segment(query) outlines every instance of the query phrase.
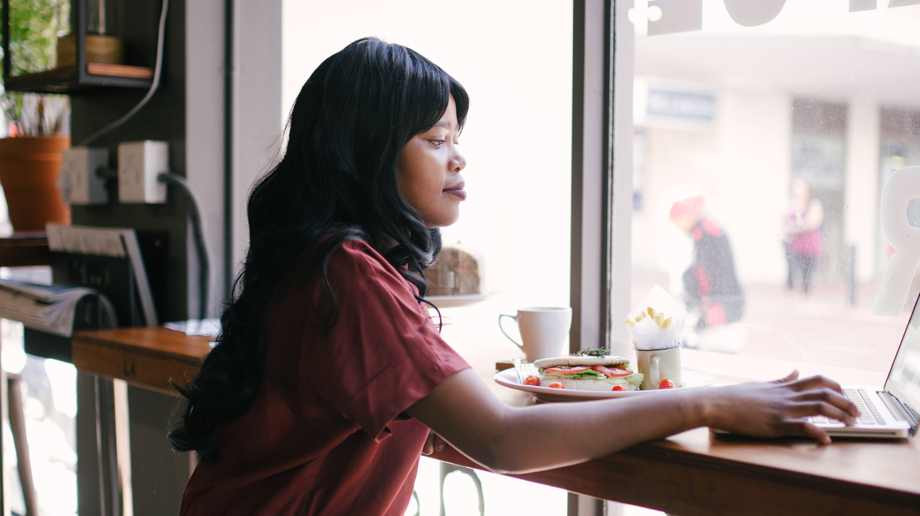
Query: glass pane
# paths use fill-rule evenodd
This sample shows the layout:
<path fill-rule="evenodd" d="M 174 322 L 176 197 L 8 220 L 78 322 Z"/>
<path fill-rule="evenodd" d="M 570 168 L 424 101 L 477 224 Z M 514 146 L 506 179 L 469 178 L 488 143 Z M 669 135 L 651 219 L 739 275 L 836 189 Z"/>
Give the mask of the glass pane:
<path fill-rule="evenodd" d="M 879 199 L 888 174 L 901 167 L 920 164 L 920 91 L 914 86 L 920 78 L 920 1 L 812 0 L 800 3 L 777 0 L 636 0 L 628 15 L 636 36 L 618 47 L 618 61 L 626 56 L 634 58 L 633 113 L 618 113 L 615 123 L 633 127 L 633 137 L 632 296 L 634 305 L 657 283 L 685 304 L 691 316 L 683 344 L 700 349 L 887 372 L 920 286 L 915 279 L 900 317 L 873 316 L 876 295 L 893 250 L 884 236 L 879 216 Z M 920 227 L 920 202 L 907 206 L 910 223 Z"/>
<path fill-rule="evenodd" d="M 283 114 L 285 118 L 305 80 L 322 60 L 360 37 L 372 35 L 411 47 L 443 68 L 465 86 L 472 100 L 468 120 L 460 140 L 460 148 L 469 163 L 463 173 L 469 198 L 462 205 L 460 222 L 442 231 L 445 246 L 459 245 L 481 259 L 483 293 L 505 293 L 530 305 L 568 303 L 570 218 L 572 2 L 556 2 L 536 8 L 526 1 L 492 2 L 485 0 L 464 3 L 463 10 L 445 6 L 434 9 L 429 3 L 416 1 L 390 2 L 309 3 L 290 0 L 284 3 L 283 66 Z M 353 16 L 357 8 L 363 16 Z"/>
<path fill-rule="evenodd" d="M 472 100 L 468 119 L 459 144 L 468 164 L 463 173 L 469 198 L 462 204 L 460 222 L 442 230 L 445 248 L 457 247 L 477 259 L 479 290 L 488 299 L 471 307 L 449 308 L 443 313 L 451 324 L 445 327 L 445 337 L 490 342 L 508 349 L 511 358 L 517 349 L 500 335 L 496 321 L 498 312 L 511 313 L 520 306 L 569 306 L 571 154 L 572 2 L 556 2 L 536 8 L 526 1 L 494 2 L 483 0 L 465 3 L 463 10 L 414 1 L 390 2 L 311 3 L 290 0 L 284 3 L 283 52 L 283 109 L 285 118 L 303 84 L 322 60 L 360 37 L 372 35 L 413 48 L 446 70 L 466 88 Z M 442 307 L 456 305 L 456 300 L 442 299 L 434 303 Z M 450 286 L 449 277 L 440 282 L 441 294 Z M 352 16 L 360 8 L 361 17 Z"/>
<path fill-rule="evenodd" d="M 426 272 L 432 287 L 430 298 L 441 310 L 444 322 L 442 337 L 465 357 L 523 357 L 519 349 L 502 335 L 496 322 L 500 313 L 512 314 L 522 306 L 569 306 L 572 68 L 572 2 L 564 1 L 535 4 L 521 0 L 497 2 L 482 0 L 465 1 L 462 6 L 416 1 L 311 2 L 287 0 L 283 3 L 283 109 L 285 118 L 304 82 L 322 61 L 356 39 L 371 35 L 415 49 L 455 77 L 469 92 L 471 103 L 467 124 L 460 138 L 460 149 L 468 162 L 463 174 L 469 198 L 462 204 L 460 222 L 442 230 L 444 246 L 437 269 Z M 502 500 L 534 499 L 533 490 L 539 491 L 547 514 L 565 514 L 566 493 L 512 479 L 480 473 L 487 513 L 502 513 Z M 416 486 L 423 514 L 438 514 L 438 468 L 423 461 Z M 468 477 L 453 473 L 447 484 L 447 497 L 468 492 Z M 509 333 L 516 337 L 515 330 L 506 324 Z"/>

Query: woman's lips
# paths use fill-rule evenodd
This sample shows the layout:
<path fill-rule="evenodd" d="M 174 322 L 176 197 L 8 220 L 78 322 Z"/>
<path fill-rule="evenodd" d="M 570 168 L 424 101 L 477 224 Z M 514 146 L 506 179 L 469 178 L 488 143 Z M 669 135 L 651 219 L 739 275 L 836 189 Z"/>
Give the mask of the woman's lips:
<path fill-rule="evenodd" d="M 444 189 L 443 192 L 449 195 L 456 196 L 460 201 L 465 201 L 467 197 L 467 194 L 464 189 L 465 184 L 462 182 L 457 185 L 451 188 Z"/>

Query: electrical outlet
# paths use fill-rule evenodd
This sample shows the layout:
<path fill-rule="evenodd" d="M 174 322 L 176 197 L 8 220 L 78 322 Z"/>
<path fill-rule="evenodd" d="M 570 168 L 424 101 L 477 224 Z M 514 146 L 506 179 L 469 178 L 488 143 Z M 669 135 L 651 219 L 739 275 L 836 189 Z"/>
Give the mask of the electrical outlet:
<path fill-rule="evenodd" d="M 159 174 L 169 171 L 168 162 L 168 145 L 165 141 L 146 141 L 122 143 L 118 147 L 118 180 L 119 200 L 123 203 L 166 203 L 166 184 L 156 179 Z"/>
<path fill-rule="evenodd" d="M 73 147 L 62 152 L 62 166 L 58 177 L 57 186 L 60 191 L 64 202 L 69 202 L 74 205 L 96 205 L 108 203 L 108 197 L 104 179 L 95 174 L 98 168 L 108 168 L 108 150 L 104 148 Z"/>

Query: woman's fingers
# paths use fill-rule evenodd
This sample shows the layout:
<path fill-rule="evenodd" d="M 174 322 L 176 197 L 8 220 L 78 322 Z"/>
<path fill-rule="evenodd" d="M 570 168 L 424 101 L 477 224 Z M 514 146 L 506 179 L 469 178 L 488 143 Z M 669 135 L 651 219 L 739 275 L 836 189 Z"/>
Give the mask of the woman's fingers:
<path fill-rule="evenodd" d="M 821 401 L 832 405 L 844 411 L 855 418 L 860 416 L 859 411 L 853 403 L 849 400 L 835 391 L 829 388 L 824 388 L 815 390 L 807 391 L 797 394 L 793 399 L 798 402 L 815 401 Z"/>
<path fill-rule="evenodd" d="M 848 425 L 855 424 L 855 418 L 848 412 L 829 403 L 822 401 L 811 401 L 809 402 L 803 402 L 794 404 L 789 411 L 789 416 L 796 418 L 800 418 L 819 415 L 841 421 Z"/>
<path fill-rule="evenodd" d="M 828 388 L 832 389 L 838 393 L 842 394 L 842 389 L 838 383 L 823 376 L 818 375 L 794 381 L 788 384 L 789 387 L 796 391 L 814 390 L 815 389 Z"/>
<path fill-rule="evenodd" d="M 786 428 L 788 435 L 800 435 L 812 438 L 825 445 L 830 444 L 831 443 L 831 439 L 826 432 L 813 424 L 805 421 L 795 421 L 787 423 Z"/>
<path fill-rule="evenodd" d="M 434 438 L 435 434 L 433 431 L 429 431 L 429 433 L 423 446 L 422 453 L 424 455 L 431 455 L 434 451 Z"/>
<path fill-rule="evenodd" d="M 431 429 L 423 446 L 422 455 L 430 455 L 436 451 L 440 452 L 444 450 L 446 446 L 446 442 Z"/>

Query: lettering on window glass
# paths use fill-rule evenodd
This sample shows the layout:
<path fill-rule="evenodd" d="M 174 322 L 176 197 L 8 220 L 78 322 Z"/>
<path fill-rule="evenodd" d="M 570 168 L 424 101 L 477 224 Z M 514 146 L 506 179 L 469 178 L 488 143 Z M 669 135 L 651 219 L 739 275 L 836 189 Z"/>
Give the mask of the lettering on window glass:
<path fill-rule="evenodd" d="M 703 8 L 703 0 L 648 0 L 648 35 L 652 36 L 682 32 L 702 30 Z M 776 18 L 786 4 L 786 0 L 723 0 L 723 5 L 734 22 L 744 27 L 753 27 L 765 24 Z M 878 9 L 878 0 L 849 0 L 849 13 L 873 10 Z M 889 0 L 888 8 L 920 5 L 920 0 Z"/>
<path fill-rule="evenodd" d="M 873 10 L 877 8 L 877 0 L 849 0 L 849 12 L 857 12 L 862 11 Z"/>
<path fill-rule="evenodd" d="M 724 0 L 724 4 L 729 14 L 733 20 L 740 25 L 750 27 L 758 26 L 766 23 L 774 19 L 780 12 L 785 4 L 785 0 Z"/>
<path fill-rule="evenodd" d="M 877 9 L 878 4 L 878 0 L 849 0 L 849 12 L 857 12 Z M 890 0 L 888 6 L 890 8 L 916 5 L 920 5 L 920 0 Z"/>
<path fill-rule="evenodd" d="M 649 0 L 648 7 L 649 16 L 648 31 L 649 36 L 698 30 L 702 30 L 702 15 L 703 11 L 702 0 Z"/>
<path fill-rule="evenodd" d="M 920 196 L 920 167 L 913 166 L 899 169 L 892 173 L 885 184 L 880 202 L 880 216 L 884 233 L 889 243 L 896 251 L 890 260 L 881 283 L 873 314 L 881 316 L 898 316 L 902 311 L 914 273 L 920 260 L 920 229 L 911 225 L 907 217 L 908 207 L 911 200 Z"/>
<path fill-rule="evenodd" d="M 900 7 L 914 5 L 920 5 L 920 0 L 890 0 L 888 7 L 891 8 L 896 7 Z"/>

